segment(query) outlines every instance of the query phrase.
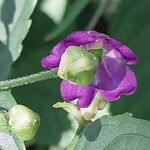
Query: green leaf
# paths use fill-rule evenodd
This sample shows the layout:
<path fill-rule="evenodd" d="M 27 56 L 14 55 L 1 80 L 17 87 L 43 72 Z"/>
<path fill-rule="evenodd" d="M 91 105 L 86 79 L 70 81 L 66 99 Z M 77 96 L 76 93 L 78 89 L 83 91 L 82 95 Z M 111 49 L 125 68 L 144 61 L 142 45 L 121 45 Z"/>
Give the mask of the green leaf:
<path fill-rule="evenodd" d="M 9 109 L 13 106 L 16 105 L 16 102 L 14 98 L 11 93 L 11 91 L 5 91 L 1 92 L 0 90 L 0 107 L 5 109 Z"/>
<path fill-rule="evenodd" d="M 5 150 L 11 150 L 9 149 L 14 150 L 25 150 L 25 145 L 24 144 L 15 134 L 11 132 L 7 133 L 3 132 L 0 132 L 0 149 Z"/>
<path fill-rule="evenodd" d="M 31 20 L 29 20 L 29 18 L 31 15 L 33 11 L 36 4 L 36 0 L 21 0 L 23 1 L 17 0 L 1 0 L 0 3 L 0 15 L 1 13 L 0 22 L 1 33 L 0 36 L 0 70 L 1 68 L 0 76 L 0 80 L 1 80 L 5 79 L 8 75 L 10 71 L 12 63 L 19 57 L 22 49 L 22 42 L 26 35 L 29 30 L 31 24 Z"/>
<path fill-rule="evenodd" d="M 138 64 L 134 66 L 135 73 L 137 77 L 138 85 L 137 92 L 132 96 L 126 96 L 121 100 L 116 102 L 112 104 L 112 108 L 111 111 L 115 114 L 122 113 L 127 111 L 132 113 L 136 117 L 145 119 L 150 120 L 150 100 L 149 102 L 150 94 L 149 90 L 150 88 L 150 71 L 148 71 L 148 69 L 150 65 L 150 58 L 149 60 L 150 52 L 150 46 L 149 42 L 150 32 L 150 11 L 149 7 L 150 5 L 150 1 L 146 0 L 130 0 L 128 1 L 124 0 L 120 5 L 120 7 L 116 15 L 113 16 L 111 21 L 110 24 L 109 32 L 111 36 L 121 41 L 130 47 L 135 53 L 138 57 L 139 62 L 138 63 Z"/>
<path fill-rule="evenodd" d="M 125 113 L 125 114 L 114 116 L 105 116 L 88 125 L 80 134 L 80 136 L 74 148 L 76 150 L 92 150 L 90 149 L 99 150 L 130 150 L 134 149 L 139 150 L 146 150 L 150 148 L 150 122 L 144 120 L 133 118 L 129 113 Z"/>
<path fill-rule="evenodd" d="M 41 7 L 41 11 L 48 15 L 56 24 L 60 24 L 62 20 L 65 13 L 66 8 L 67 4 L 67 0 L 44 0 L 42 3 L 40 9 Z"/>
<path fill-rule="evenodd" d="M 69 144 L 73 138 L 77 128 L 78 128 L 78 124 L 77 121 L 75 121 L 73 116 L 69 114 L 68 115 L 67 117 L 71 123 L 70 127 L 71 126 L 68 130 L 62 132 L 61 137 L 58 144 L 56 145 L 50 145 L 49 150 L 61 150 L 64 149 L 62 150 L 66 149 L 66 145 L 70 145 Z"/>

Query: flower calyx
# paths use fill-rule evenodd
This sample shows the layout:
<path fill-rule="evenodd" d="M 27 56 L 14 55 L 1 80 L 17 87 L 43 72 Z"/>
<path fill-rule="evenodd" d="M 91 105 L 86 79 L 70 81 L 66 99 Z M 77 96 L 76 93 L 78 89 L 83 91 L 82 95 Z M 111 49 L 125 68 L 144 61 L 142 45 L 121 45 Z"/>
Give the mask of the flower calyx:
<path fill-rule="evenodd" d="M 87 85 L 91 83 L 93 79 L 94 75 L 96 71 L 97 66 L 98 66 L 99 59 L 97 56 L 100 54 L 94 50 L 93 51 L 95 52 L 89 51 L 88 51 L 80 47 L 74 46 L 69 46 L 63 54 L 61 58 L 61 59 L 58 71 L 58 76 L 63 79 L 66 80 L 68 80 L 74 83 L 82 85 Z M 97 50 L 97 51 L 101 51 L 99 50 Z"/>

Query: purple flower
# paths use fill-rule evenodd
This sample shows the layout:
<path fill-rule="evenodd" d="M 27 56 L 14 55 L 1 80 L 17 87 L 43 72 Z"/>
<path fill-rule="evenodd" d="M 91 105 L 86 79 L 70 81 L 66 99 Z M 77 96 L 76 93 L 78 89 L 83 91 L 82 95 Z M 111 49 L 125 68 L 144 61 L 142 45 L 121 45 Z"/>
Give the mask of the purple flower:
<path fill-rule="evenodd" d="M 126 46 L 104 34 L 93 31 L 77 31 L 72 33 L 63 40 L 56 45 L 52 50 L 49 55 L 42 59 L 41 62 L 42 66 L 46 69 L 50 69 L 59 67 L 62 55 L 69 46 L 77 46 L 89 51 L 95 49 L 103 49 L 103 52 L 96 70 L 92 83 L 89 85 L 84 85 L 74 84 L 68 81 L 63 80 L 60 87 L 62 98 L 67 101 L 72 101 L 77 99 L 77 105 L 82 108 L 87 107 L 90 105 L 93 99 L 98 91 L 101 97 L 107 101 L 114 101 L 119 99 L 121 95 L 130 95 L 134 93 L 137 85 L 136 80 L 134 73 L 127 65 L 137 64 L 137 58 L 135 54 Z"/>

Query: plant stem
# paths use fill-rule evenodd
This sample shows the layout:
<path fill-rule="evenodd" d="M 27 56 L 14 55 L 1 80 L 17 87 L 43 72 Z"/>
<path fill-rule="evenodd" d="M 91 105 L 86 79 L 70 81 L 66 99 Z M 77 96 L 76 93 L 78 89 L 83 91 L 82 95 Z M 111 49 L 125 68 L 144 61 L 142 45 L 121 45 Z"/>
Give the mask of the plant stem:
<path fill-rule="evenodd" d="M 70 144 L 68 145 L 67 150 L 74 150 L 76 144 L 78 140 L 82 134 L 83 131 L 88 124 L 88 123 L 84 124 L 79 124 L 78 128 L 74 137 Z"/>
<path fill-rule="evenodd" d="M 57 69 L 54 69 L 52 70 L 39 72 L 39 73 L 29 75 L 29 76 L 20 77 L 15 79 L 10 79 L 5 81 L 1 81 L 0 84 L 0 91 L 6 90 L 9 89 L 20 86 L 35 83 L 33 82 L 37 82 L 45 80 L 52 78 L 56 78 L 57 76 Z"/>
<path fill-rule="evenodd" d="M 86 28 L 87 30 L 92 29 L 95 27 L 100 17 L 102 16 L 105 9 L 108 3 L 108 0 L 99 0 L 99 4 L 92 18 Z"/>

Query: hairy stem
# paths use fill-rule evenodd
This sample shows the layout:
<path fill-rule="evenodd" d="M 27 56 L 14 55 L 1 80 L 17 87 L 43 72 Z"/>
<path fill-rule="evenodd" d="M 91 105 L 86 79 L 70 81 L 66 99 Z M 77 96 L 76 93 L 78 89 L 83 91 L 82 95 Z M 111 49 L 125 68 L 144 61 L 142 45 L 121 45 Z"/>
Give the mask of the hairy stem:
<path fill-rule="evenodd" d="M 56 78 L 57 76 L 57 72 L 58 70 L 56 69 L 54 69 L 52 70 L 39 72 L 39 73 L 29 75 L 29 76 L 20 77 L 15 79 L 10 79 L 5 81 L 1 81 L 0 84 L 0 91 L 6 90 L 9 89 L 20 86 L 34 83 L 35 82 L 43 81 L 51 78 Z"/>

